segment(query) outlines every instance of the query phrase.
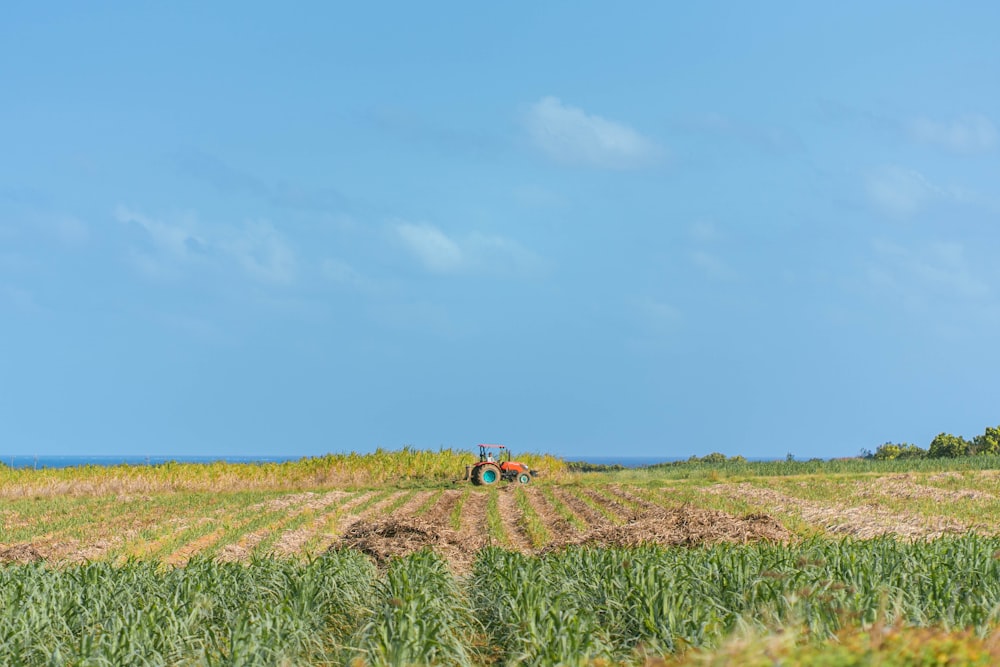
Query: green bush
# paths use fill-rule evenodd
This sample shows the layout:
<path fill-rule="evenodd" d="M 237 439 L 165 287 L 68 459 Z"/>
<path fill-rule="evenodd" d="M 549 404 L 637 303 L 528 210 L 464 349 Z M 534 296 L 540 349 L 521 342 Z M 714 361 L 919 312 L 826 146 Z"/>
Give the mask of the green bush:
<path fill-rule="evenodd" d="M 951 434 L 941 433 L 934 438 L 931 443 L 928 452 L 930 458 L 953 458 L 970 455 L 971 443 L 960 436 L 956 436 Z"/>
<path fill-rule="evenodd" d="M 871 457 L 876 460 L 916 459 L 925 458 L 927 455 L 927 451 L 920 447 L 909 443 L 902 443 L 896 444 L 888 442 L 879 446 Z"/>

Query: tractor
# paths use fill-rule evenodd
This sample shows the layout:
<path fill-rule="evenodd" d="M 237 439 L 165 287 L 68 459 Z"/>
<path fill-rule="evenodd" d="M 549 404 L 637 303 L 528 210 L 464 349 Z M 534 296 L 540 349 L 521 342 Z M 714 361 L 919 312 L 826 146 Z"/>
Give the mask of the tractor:
<path fill-rule="evenodd" d="M 539 471 L 530 469 L 525 463 L 511 461 L 511 452 L 505 445 L 488 444 L 479 444 L 479 461 L 472 465 L 467 465 L 463 481 L 470 480 L 475 485 L 489 486 L 501 481 L 515 481 L 521 484 L 529 484 Z"/>

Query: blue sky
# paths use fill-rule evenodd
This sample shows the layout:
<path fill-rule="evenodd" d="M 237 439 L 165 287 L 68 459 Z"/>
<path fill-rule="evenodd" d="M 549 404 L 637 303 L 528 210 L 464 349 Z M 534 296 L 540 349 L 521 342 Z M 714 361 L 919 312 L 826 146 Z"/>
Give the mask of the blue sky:
<path fill-rule="evenodd" d="M 136 3 L 6 3 L 0 38 L 0 450 L 18 454 L 300 455 L 401 446 L 466 448 L 483 441 L 574 456 L 686 456 L 714 451 L 765 457 L 846 456 L 890 440 L 926 445 L 941 430 L 971 437 L 1000 422 L 995 383 L 1000 360 L 1000 160 L 1000 5 L 991 2 L 695 3 L 310 3 Z"/>

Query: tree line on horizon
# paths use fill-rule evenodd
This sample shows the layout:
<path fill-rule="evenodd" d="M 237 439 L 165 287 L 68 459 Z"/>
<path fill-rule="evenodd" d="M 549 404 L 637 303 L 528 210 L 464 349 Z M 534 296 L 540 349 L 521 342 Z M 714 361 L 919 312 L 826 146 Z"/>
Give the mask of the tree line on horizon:
<path fill-rule="evenodd" d="M 971 441 L 959 436 L 947 433 L 940 433 L 934 438 L 926 449 L 911 443 L 897 443 L 887 442 L 877 447 L 875 451 L 863 450 L 862 455 L 866 459 L 883 460 L 936 458 L 952 458 L 982 455 L 1000 455 L 1000 426 L 995 427 L 987 427 L 983 433 L 974 437 Z"/>

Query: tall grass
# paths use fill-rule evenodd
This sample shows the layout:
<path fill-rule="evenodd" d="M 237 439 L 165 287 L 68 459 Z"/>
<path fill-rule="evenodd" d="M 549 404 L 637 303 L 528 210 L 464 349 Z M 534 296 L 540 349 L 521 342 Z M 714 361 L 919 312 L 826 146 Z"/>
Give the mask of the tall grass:
<path fill-rule="evenodd" d="M 6 665 L 114 665 L 137 664 L 270 665 L 330 662 L 343 656 L 367 612 L 366 607 L 374 582 L 374 568 L 361 554 L 344 552 L 329 555 L 306 564 L 274 560 L 256 560 L 251 567 L 198 560 L 180 569 L 163 569 L 154 562 L 130 562 L 120 567 L 101 562 L 53 571 L 41 566 L 7 566 L 0 569 L 0 662 Z"/>
<path fill-rule="evenodd" d="M 579 474 L 584 479 L 612 479 L 616 481 L 637 483 L 647 481 L 679 479 L 715 479 L 727 477 L 757 477 L 802 475 L 879 474 L 914 472 L 935 472 L 1000 470 L 1000 456 L 983 455 L 955 458 L 878 460 L 857 458 L 826 460 L 728 461 L 720 463 L 682 462 L 656 465 L 642 468 L 617 471 Z"/>
<path fill-rule="evenodd" d="M 800 628 L 809 640 L 824 640 L 851 626 L 869 627 L 878 622 L 908 626 L 931 626 L 989 632 L 1000 619 L 1000 562 L 994 557 L 1000 540 L 968 536 L 908 545 L 887 539 L 836 542 L 814 539 L 791 547 L 776 545 L 724 545 L 693 549 L 642 548 L 634 549 L 573 548 L 536 559 L 494 548 L 483 551 L 474 571 L 475 606 L 507 663 L 534 665 L 581 664 L 598 659 L 629 662 L 640 659 L 640 649 L 656 655 L 682 652 L 692 647 L 715 647 L 737 630 L 750 629 L 760 634 L 779 628 Z"/>
<path fill-rule="evenodd" d="M 472 639 L 474 626 L 472 614 L 460 587 L 441 558 L 430 551 L 423 551 L 406 558 L 393 561 L 383 582 L 378 586 L 379 594 L 376 609 L 355 641 L 357 654 L 370 665 L 473 665 Z"/>
<path fill-rule="evenodd" d="M 387 484 L 410 485 L 438 484 L 459 479 L 464 473 L 465 466 L 477 459 L 472 452 L 454 449 L 422 450 L 405 447 L 399 450 L 379 449 L 372 453 L 333 454 L 281 463 L 168 463 L 153 465 L 86 466 L 57 469 L 15 469 L 0 464 L 0 497 L 7 498 L 111 494 L 139 494 L 168 491 L 267 489 L 308 489 L 324 487 L 354 488 Z M 547 479 L 559 479 L 565 475 L 565 462 L 554 456 L 530 453 L 516 456 L 532 467 L 544 471 Z"/>
<path fill-rule="evenodd" d="M 821 643 L 837 637 L 858 651 L 877 651 L 882 643 L 909 648 L 915 656 L 937 656 L 905 643 L 925 640 L 941 649 L 953 644 L 944 633 L 956 631 L 959 644 L 977 650 L 974 640 L 996 630 L 1000 617 L 1000 539 L 967 536 L 915 543 L 812 539 L 793 545 L 758 544 L 684 548 L 641 547 L 632 549 L 573 547 L 535 558 L 493 547 L 481 552 L 467 578 L 454 575 L 438 555 L 425 551 L 391 561 L 382 574 L 360 553 L 336 550 L 310 561 L 259 558 L 246 565 L 197 559 L 182 568 L 167 568 L 153 561 L 130 561 L 120 566 L 98 563 L 51 570 L 42 565 L 0 566 L 0 665 L 115 665 L 122 664 L 261 665 L 335 664 L 422 665 L 524 664 L 531 665 L 643 664 L 650 655 L 679 656 L 694 649 L 721 650 L 719 660 L 751 655 L 732 645 L 732 637 L 769 638 L 779 628 L 798 645 Z M 768 645 L 773 655 L 822 657 L 822 652 Z M 912 627 L 933 628 L 924 634 L 904 631 Z"/>

